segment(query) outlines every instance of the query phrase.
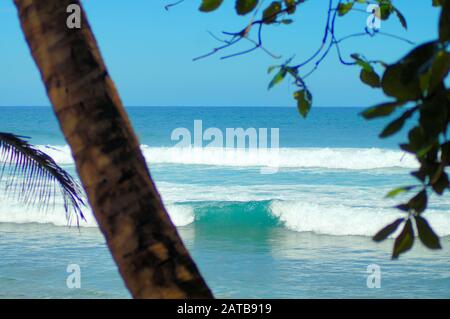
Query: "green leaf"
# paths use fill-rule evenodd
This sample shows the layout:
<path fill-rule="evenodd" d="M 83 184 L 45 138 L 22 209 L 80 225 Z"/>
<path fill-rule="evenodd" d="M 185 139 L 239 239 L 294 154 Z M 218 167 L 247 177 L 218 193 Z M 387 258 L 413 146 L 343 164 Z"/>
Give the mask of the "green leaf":
<path fill-rule="evenodd" d="M 286 68 L 281 68 L 280 70 L 274 77 L 269 84 L 268 88 L 269 90 L 281 82 L 282 82 L 285 77 L 287 73 L 287 72 Z"/>
<path fill-rule="evenodd" d="M 441 195 L 444 193 L 445 189 L 447 189 L 449 186 L 449 179 L 447 173 L 443 171 L 441 171 L 437 178 L 433 178 L 432 182 L 431 180 L 433 190 L 438 194 Z"/>
<path fill-rule="evenodd" d="M 370 86 L 373 88 L 377 88 L 381 87 L 381 82 L 380 78 L 377 73 L 376 73 L 373 71 L 367 71 L 364 69 L 362 69 L 360 75 L 360 77 L 361 81 Z"/>
<path fill-rule="evenodd" d="M 298 68 L 292 67 L 286 67 L 287 72 L 293 77 L 296 79 L 298 79 Z"/>
<path fill-rule="evenodd" d="M 439 38 L 441 42 L 445 42 L 450 40 L 450 1 L 448 0 L 442 0 L 442 9 L 439 24 Z"/>
<path fill-rule="evenodd" d="M 420 77 L 430 69 L 435 55 L 438 49 L 438 46 L 436 42 L 429 42 L 415 48 L 402 59 L 395 64 L 388 66 L 382 78 L 382 86 L 384 93 L 400 100 L 408 100 L 412 101 L 420 99 L 422 92 Z"/>
<path fill-rule="evenodd" d="M 272 73 L 275 69 L 280 67 L 281 66 L 272 65 L 274 66 L 270 66 L 267 71 L 268 74 Z"/>
<path fill-rule="evenodd" d="M 450 164 L 450 142 L 447 142 L 441 145 L 441 152 L 442 150 L 441 156 L 441 160 L 445 165 Z"/>
<path fill-rule="evenodd" d="M 382 138 L 386 138 L 396 133 L 402 129 L 403 128 L 406 121 L 409 117 L 411 117 L 414 112 L 413 108 L 412 110 L 407 111 L 401 116 L 390 123 L 386 126 L 380 134 L 379 137 Z"/>
<path fill-rule="evenodd" d="M 405 119 L 401 117 L 393 121 L 385 127 L 383 131 L 380 133 L 379 137 L 381 138 L 385 138 L 390 136 L 396 133 L 402 129 L 404 125 L 405 121 Z"/>
<path fill-rule="evenodd" d="M 287 13 L 290 15 L 294 13 L 295 13 L 296 9 L 296 5 L 295 0 L 284 0 L 285 5 L 287 9 Z"/>
<path fill-rule="evenodd" d="M 410 210 L 409 206 L 406 204 L 401 204 L 394 207 L 404 212 L 409 212 Z"/>
<path fill-rule="evenodd" d="M 200 11 L 205 12 L 210 12 L 215 10 L 219 8 L 223 1 L 224 0 L 202 0 L 202 3 L 199 9 Z"/>
<path fill-rule="evenodd" d="M 408 134 L 409 144 L 414 150 L 418 151 L 420 150 L 424 147 L 428 146 L 426 142 L 425 132 L 424 131 L 420 126 L 416 126 L 410 130 Z"/>
<path fill-rule="evenodd" d="M 235 9 L 236 7 L 236 12 L 240 15 L 245 15 L 254 10 L 256 7 L 258 3 L 258 0 L 236 0 L 236 4 Z"/>
<path fill-rule="evenodd" d="M 355 60 L 356 64 L 362 67 L 363 69 L 364 70 L 368 72 L 373 72 L 373 69 L 370 63 L 361 57 L 359 54 L 355 53 L 350 56 Z"/>
<path fill-rule="evenodd" d="M 288 25 L 293 23 L 293 20 L 291 19 L 284 19 L 280 21 L 283 25 L 284 24 Z"/>
<path fill-rule="evenodd" d="M 406 103 L 401 101 L 396 101 L 394 102 L 390 102 L 381 104 L 367 109 L 361 113 L 364 118 L 367 119 L 371 119 L 379 117 L 383 117 L 391 115 L 398 107 Z"/>
<path fill-rule="evenodd" d="M 404 74 L 407 67 L 402 64 L 394 64 L 396 65 L 389 66 L 384 73 L 381 84 L 385 94 L 400 100 L 416 100 L 421 97 L 421 92 L 420 81 L 414 81 L 414 79 L 405 79 Z"/>
<path fill-rule="evenodd" d="M 281 2 L 277 1 L 273 1 L 263 12 L 263 20 L 265 24 L 270 24 L 276 21 L 277 16 L 278 14 L 281 10 Z"/>
<path fill-rule="evenodd" d="M 415 154 L 416 152 L 416 150 L 412 148 L 409 144 L 400 144 L 400 148 L 405 151 L 411 153 Z"/>
<path fill-rule="evenodd" d="M 394 8 L 390 2 L 389 0 L 380 2 L 379 0 L 380 12 L 381 17 L 380 15 L 381 20 L 388 20 L 391 14 L 394 10 Z"/>
<path fill-rule="evenodd" d="M 415 217 L 418 233 L 419 238 L 424 245 L 430 249 L 442 249 L 439 238 L 433 230 L 429 224 L 427 220 L 420 216 L 415 216 Z"/>
<path fill-rule="evenodd" d="M 353 2 L 349 2 L 347 3 L 340 3 L 337 9 L 338 9 L 338 14 L 339 16 L 343 16 L 347 14 L 352 8 L 354 4 Z"/>
<path fill-rule="evenodd" d="M 405 225 L 402 231 L 396 239 L 394 245 L 393 253 L 392 255 L 392 259 L 396 259 L 398 258 L 400 254 L 404 253 L 412 248 L 414 243 L 414 231 L 413 229 L 411 220 L 409 219 L 405 224 Z"/>
<path fill-rule="evenodd" d="M 419 121 L 421 126 L 424 130 L 425 134 L 427 138 L 427 142 L 431 142 L 432 139 L 437 137 L 441 134 L 446 134 L 445 131 L 447 130 L 448 122 L 448 117 L 450 109 L 448 107 L 449 103 L 449 99 L 442 83 L 438 87 L 433 95 L 428 97 L 424 102 L 421 107 L 421 115 Z"/>
<path fill-rule="evenodd" d="M 294 97 L 297 101 L 297 105 L 299 112 L 302 116 L 302 117 L 306 118 L 311 108 L 312 104 L 312 95 L 309 90 L 305 89 L 304 90 L 300 90 L 294 93 Z"/>
<path fill-rule="evenodd" d="M 404 218 L 399 218 L 392 223 L 386 226 L 377 233 L 373 238 L 374 241 L 376 242 L 380 242 L 386 239 L 390 235 L 396 231 L 398 227 L 404 220 Z"/>
<path fill-rule="evenodd" d="M 433 93 L 440 83 L 445 79 L 449 72 L 450 66 L 450 54 L 443 50 L 442 50 L 437 53 L 429 74 L 430 74 L 428 85 L 427 87 L 429 94 Z"/>
<path fill-rule="evenodd" d="M 421 75 L 419 79 L 420 81 L 420 87 L 423 92 L 427 92 L 430 85 L 431 73 L 431 71 L 430 71 Z"/>
<path fill-rule="evenodd" d="M 424 146 L 420 148 L 419 149 L 416 153 L 416 157 L 420 159 L 425 157 L 425 155 L 426 155 L 433 149 L 434 145 L 435 144 L 431 143 L 429 144 Z"/>
<path fill-rule="evenodd" d="M 426 190 L 424 189 L 415 196 L 408 202 L 408 206 L 412 209 L 417 213 L 419 214 L 423 212 L 426 209 L 428 201 L 428 198 Z"/>
<path fill-rule="evenodd" d="M 407 186 L 403 187 L 399 187 L 395 189 L 394 189 L 387 193 L 386 198 L 392 198 L 398 196 L 398 195 L 409 191 L 415 188 L 417 186 Z"/>
<path fill-rule="evenodd" d="M 408 29 L 407 22 L 404 16 L 403 15 L 398 9 L 395 8 L 393 9 L 397 16 L 400 21 L 401 25 L 406 29 Z"/>

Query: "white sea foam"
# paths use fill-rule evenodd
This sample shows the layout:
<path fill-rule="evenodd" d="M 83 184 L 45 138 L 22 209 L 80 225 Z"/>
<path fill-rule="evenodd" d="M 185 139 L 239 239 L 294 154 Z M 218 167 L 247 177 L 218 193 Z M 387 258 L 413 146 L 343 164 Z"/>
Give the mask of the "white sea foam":
<path fill-rule="evenodd" d="M 0 201 L 0 223 L 12 223 L 23 224 L 28 223 L 51 224 L 57 226 L 77 226 L 76 216 L 72 214 L 69 219 L 67 218 L 64 210 L 62 204 L 59 204 L 45 210 L 32 205 L 25 206 L 12 200 L 6 200 L 2 198 Z M 86 221 L 79 219 L 79 226 L 84 227 L 97 227 L 97 224 L 90 210 L 86 208 L 87 209 L 83 209 L 83 213 L 86 218 Z"/>
<path fill-rule="evenodd" d="M 372 207 L 350 206 L 347 201 L 342 204 L 325 200 L 321 201 L 319 197 L 314 203 L 303 200 L 287 201 L 275 200 L 267 202 L 267 206 L 259 214 L 266 214 L 268 219 L 272 216 L 277 218 L 281 225 L 292 231 L 301 232 L 310 232 L 321 235 L 352 236 L 373 236 L 376 232 L 389 223 L 402 216 L 402 213 L 395 209 L 387 207 Z M 40 210 L 35 207 L 27 207 L 10 201 L 6 202 L 2 199 L 0 203 L 0 223 L 33 223 L 52 224 L 58 226 L 77 225 L 74 218 L 69 224 L 61 205 L 57 205 L 54 210 L 44 211 Z M 173 222 L 176 226 L 181 227 L 195 223 L 200 216 L 196 216 L 196 203 L 186 204 L 166 203 L 166 207 Z M 450 215 L 446 211 L 430 209 L 426 212 L 426 217 L 439 236 L 450 236 Z M 219 223 L 210 227 L 220 226 L 220 220 L 221 208 L 227 203 L 221 202 L 209 202 L 210 208 L 209 214 L 215 214 L 214 223 Z M 90 210 L 86 208 L 84 212 L 87 221 L 80 221 L 79 227 L 97 227 L 97 223 Z M 246 211 L 245 207 L 254 206 L 246 202 L 241 202 L 243 215 Z M 239 208 L 235 211 L 237 223 L 239 226 Z M 401 231 L 400 227 L 391 237 L 395 236 Z M 229 217 L 225 214 L 225 220 Z"/>
<path fill-rule="evenodd" d="M 275 216 L 287 228 L 294 231 L 333 235 L 352 235 L 371 236 L 382 227 L 400 216 L 399 211 L 388 207 L 398 204 L 399 200 L 383 200 L 383 196 L 390 189 L 370 186 L 342 186 L 294 184 L 284 185 L 278 184 L 268 185 L 196 185 L 158 182 L 158 187 L 161 192 L 172 220 L 176 226 L 185 226 L 196 222 L 196 202 L 231 202 L 268 201 L 267 216 Z M 280 149 L 280 166 L 297 168 L 350 169 L 372 169 L 400 167 L 405 168 L 412 168 L 416 166 L 415 159 L 398 151 L 380 149 L 296 148 L 294 149 Z M 142 149 L 146 158 L 150 163 L 197 164 L 244 167 L 263 165 L 265 158 L 244 150 L 153 148 L 143 145 Z M 7 198 L 2 198 L 0 193 L 0 222 L 23 223 L 49 223 L 63 227 L 68 223 L 60 202 L 54 210 L 43 212 L 34 207 L 26 207 Z M 450 215 L 445 211 L 450 205 L 449 201 L 441 197 L 438 201 L 446 206 L 438 211 L 432 208 L 427 212 L 427 217 L 438 234 L 444 236 L 450 235 Z M 51 155 L 59 164 L 74 164 L 68 146 L 53 146 L 49 148 L 40 147 Z M 81 221 L 80 227 L 97 227 L 96 222 L 89 209 L 84 209 L 87 222 Z M 77 224 L 72 219 L 72 226 Z M 214 207 L 215 211 L 221 207 Z"/>
<path fill-rule="evenodd" d="M 318 202 L 290 201 L 273 201 L 270 206 L 271 213 L 281 221 L 285 227 L 291 230 L 299 232 L 312 232 L 317 234 L 336 235 L 341 236 L 345 235 L 366 236 L 372 236 L 383 227 L 403 216 L 398 210 L 391 208 L 379 208 L 353 207 L 336 203 L 332 205 Z M 450 216 L 447 212 L 441 211 L 430 210 L 426 212 L 426 217 L 439 236 L 450 236 Z M 401 231 L 400 227 L 391 237 L 395 236 Z"/>
<path fill-rule="evenodd" d="M 77 226 L 76 216 L 72 214 L 69 219 L 67 218 L 63 208 L 62 203 L 55 205 L 55 208 L 50 207 L 46 210 L 32 205 L 25 206 L 12 200 L 5 200 L 3 197 L 0 201 L 0 223 L 9 223 L 24 224 L 28 223 L 49 224 L 57 226 Z M 194 214 L 193 207 L 188 205 L 178 205 L 168 204 L 166 207 L 173 223 L 179 227 L 188 225 L 194 222 Z M 82 210 L 86 220 L 79 219 L 79 227 L 99 227 L 90 209 L 87 207 Z"/>
<path fill-rule="evenodd" d="M 141 148 L 147 161 L 153 164 L 186 164 L 243 167 L 275 166 L 287 168 L 309 168 L 342 169 L 361 170 L 399 167 L 404 168 L 417 168 L 418 164 L 414 157 L 401 151 L 376 148 L 282 148 L 278 150 L 250 149 L 252 150 L 238 149 L 202 148 L 149 147 L 143 144 Z M 73 160 L 68 146 L 40 146 L 39 148 L 54 158 L 58 164 L 73 164 Z"/>
<path fill-rule="evenodd" d="M 74 164 L 73 155 L 72 157 L 71 151 L 68 145 L 61 146 L 59 145 L 38 145 L 39 149 L 47 154 L 54 159 L 56 163 L 61 164 Z"/>
<path fill-rule="evenodd" d="M 249 167 L 254 166 L 276 166 L 290 168 L 318 168 L 341 169 L 369 169 L 399 167 L 408 168 L 412 168 L 417 167 L 417 162 L 413 157 L 400 151 L 374 148 L 366 149 L 336 148 L 282 148 L 278 150 L 258 150 L 199 148 L 150 148 L 144 145 L 142 148 L 145 158 L 151 163 L 197 164 L 227 166 Z"/>
<path fill-rule="evenodd" d="M 167 209 L 173 223 L 177 226 L 186 226 L 194 222 L 195 216 L 193 207 L 188 205 L 167 205 Z"/>

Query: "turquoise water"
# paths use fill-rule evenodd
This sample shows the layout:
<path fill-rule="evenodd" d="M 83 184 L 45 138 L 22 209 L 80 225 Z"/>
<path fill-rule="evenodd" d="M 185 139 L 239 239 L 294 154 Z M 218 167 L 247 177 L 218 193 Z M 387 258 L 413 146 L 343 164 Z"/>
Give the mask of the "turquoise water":
<path fill-rule="evenodd" d="M 383 121 L 365 122 L 359 115 L 361 108 L 315 108 L 307 121 L 301 120 L 293 108 L 127 108 L 153 175 L 171 217 L 211 288 L 218 297 L 307 298 L 337 298 L 450 297 L 449 245 L 450 241 L 450 200 L 446 197 L 432 198 L 427 216 L 442 240 L 443 249 L 437 252 L 427 250 L 417 241 L 412 251 L 397 261 L 390 261 L 392 238 L 381 244 L 374 244 L 370 238 L 377 230 L 402 215 L 392 207 L 403 199 L 384 199 L 384 195 L 392 188 L 410 183 L 409 173 L 417 164 L 414 159 L 398 150 L 397 146 L 404 136 L 404 132 L 393 139 L 381 140 L 376 137 L 383 126 Z M 61 204 L 47 213 L 24 205 L 0 194 L 0 297 L 24 298 L 116 298 L 129 297 L 90 212 L 86 209 L 87 220 L 80 228 L 68 227 Z M 194 132 L 194 120 L 202 120 L 203 129 L 214 127 L 225 133 L 226 128 L 279 128 L 279 148 L 276 158 L 256 150 L 227 150 L 211 148 L 194 148 L 176 149 L 170 135 L 174 129 L 184 127 Z M 73 161 L 50 108 L 38 107 L 0 108 L 0 118 L 9 120 L 0 122 L 0 130 L 32 137 L 31 141 L 53 156 L 58 163 L 74 173 Z M 79 264 L 81 271 L 81 289 L 69 289 L 66 284 L 68 264 Z M 367 285 L 367 266 L 377 264 L 381 272 L 381 288 L 369 289 Z M 273 167 L 274 162 L 279 170 L 273 174 L 262 174 L 261 167 Z"/>

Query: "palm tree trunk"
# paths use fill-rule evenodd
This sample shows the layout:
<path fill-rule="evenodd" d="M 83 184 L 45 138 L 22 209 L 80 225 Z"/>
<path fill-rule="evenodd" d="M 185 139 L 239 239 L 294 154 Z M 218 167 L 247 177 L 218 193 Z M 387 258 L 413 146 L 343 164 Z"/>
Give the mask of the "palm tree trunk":
<path fill-rule="evenodd" d="M 68 4 L 82 4 L 77 0 L 14 0 L 17 7 L 22 28 L 34 59 L 39 69 L 49 97 L 65 137 L 72 150 L 77 170 L 100 228 L 127 287 L 134 298 L 211 298 L 212 294 L 183 244 L 163 205 L 160 197 L 151 178 L 137 140 L 113 82 L 109 75 L 84 12 L 82 12 L 82 29 L 69 29 L 66 25 Z"/>

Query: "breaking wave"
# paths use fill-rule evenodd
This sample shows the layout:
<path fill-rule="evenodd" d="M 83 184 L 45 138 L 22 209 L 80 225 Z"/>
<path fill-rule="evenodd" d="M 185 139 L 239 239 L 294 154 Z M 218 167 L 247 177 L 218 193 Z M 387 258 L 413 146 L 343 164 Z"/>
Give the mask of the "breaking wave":
<path fill-rule="evenodd" d="M 179 227 L 189 226 L 212 232 L 218 232 L 225 228 L 232 228 L 238 231 L 245 231 L 251 229 L 263 230 L 277 227 L 296 232 L 309 232 L 321 235 L 348 236 L 372 236 L 385 225 L 402 216 L 398 210 L 388 207 L 353 207 L 348 205 L 299 201 L 266 200 L 266 201 L 232 202 L 219 202 L 215 201 L 201 202 L 171 203 L 166 205 L 170 216 L 175 225 Z M 55 211 L 43 212 L 36 209 L 24 209 L 22 205 L 1 203 L 0 208 L 0 222 L 17 223 L 47 223 L 59 226 L 66 226 L 68 222 L 62 209 L 56 209 Z M 439 236 L 450 236 L 450 215 L 444 211 L 429 210 L 425 215 Z M 96 227 L 97 225 L 91 213 L 86 209 L 87 222 L 80 221 L 80 227 Z"/>
<path fill-rule="evenodd" d="M 259 167 L 306 168 L 338 169 L 361 170 L 389 168 L 415 168 L 419 165 L 413 156 L 397 150 L 374 148 L 291 148 L 269 149 L 249 149 L 196 148 L 152 147 L 143 144 L 141 148 L 147 161 L 152 164 L 166 164 L 205 165 L 240 167 Z M 60 164 L 73 164 L 73 160 L 68 146 L 40 146 L 40 148 L 51 156 Z"/>

